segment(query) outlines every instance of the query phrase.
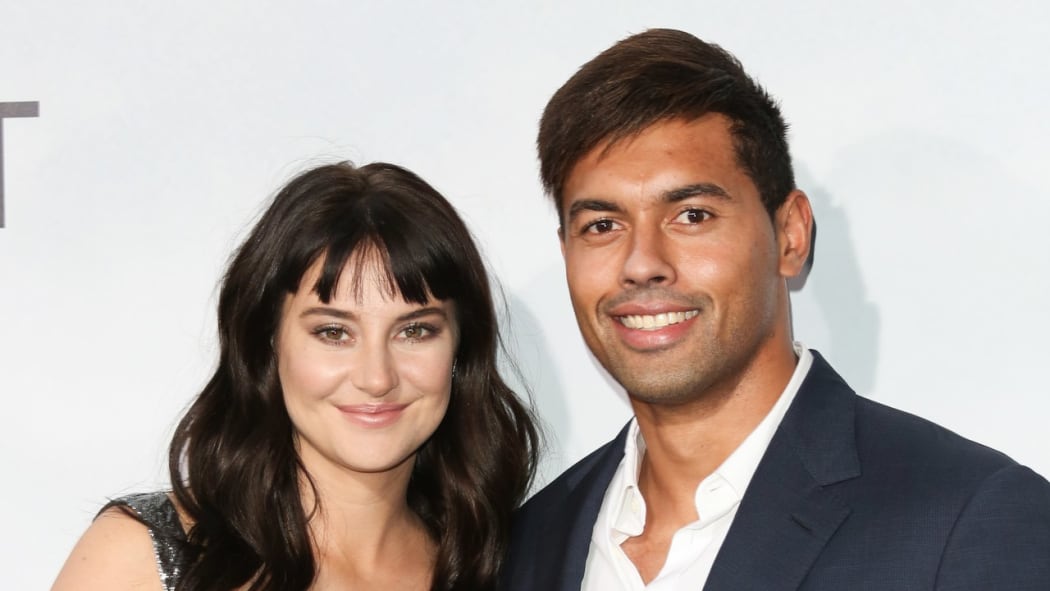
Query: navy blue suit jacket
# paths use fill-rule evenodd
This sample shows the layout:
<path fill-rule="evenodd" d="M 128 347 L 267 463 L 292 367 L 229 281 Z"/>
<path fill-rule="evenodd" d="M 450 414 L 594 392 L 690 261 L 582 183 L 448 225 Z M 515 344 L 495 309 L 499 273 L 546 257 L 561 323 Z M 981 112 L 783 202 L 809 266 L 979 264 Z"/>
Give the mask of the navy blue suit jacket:
<path fill-rule="evenodd" d="M 1017 590 L 1050 591 L 1050 486 L 1045 479 L 1000 453 L 970 441 L 932 423 L 857 396 L 816 351 L 813 365 L 757 468 L 703 590 L 712 591 Z M 626 428 L 615 439 L 579 462 L 533 497 L 516 514 L 509 558 L 503 572 L 503 589 L 510 591 L 578 590 L 581 586 L 593 526 L 607 487 L 623 455 Z"/>

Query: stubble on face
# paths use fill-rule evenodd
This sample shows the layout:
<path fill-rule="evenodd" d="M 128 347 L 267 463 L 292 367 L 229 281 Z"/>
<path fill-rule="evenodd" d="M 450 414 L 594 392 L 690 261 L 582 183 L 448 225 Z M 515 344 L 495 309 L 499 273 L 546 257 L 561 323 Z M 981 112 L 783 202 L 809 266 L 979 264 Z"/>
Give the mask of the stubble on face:
<path fill-rule="evenodd" d="M 765 344 L 776 337 L 775 291 L 771 290 L 764 294 L 752 293 L 741 296 L 742 300 L 734 303 L 739 313 L 720 313 L 712 296 L 703 293 L 686 296 L 660 288 L 621 292 L 600 307 L 604 310 L 622 302 L 652 299 L 680 302 L 700 311 L 693 321 L 687 343 L 677 342 L 666 347 L 640 351 L 621 346 L 614 317 L 604 311 L 596 315 L 600 320 L 597 329 L 584 331 L 585 341 L 605 369 L 626 391 L 632 399 L 646 404 L 671 407 L 697 403 L 717 404 L 723 402 L 753 370 L 752 365 Z"/>

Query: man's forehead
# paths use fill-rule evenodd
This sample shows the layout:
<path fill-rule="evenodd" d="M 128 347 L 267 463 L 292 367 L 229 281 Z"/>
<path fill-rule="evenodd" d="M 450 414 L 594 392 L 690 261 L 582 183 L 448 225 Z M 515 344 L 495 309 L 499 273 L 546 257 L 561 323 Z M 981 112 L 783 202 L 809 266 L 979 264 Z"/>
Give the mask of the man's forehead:
<path fill-rule="evenodd" d="M 684 150 L 701 151 L 713 155 L 717 154 L 720 160 L 735 161 L 736 149 L 732 133 L 731 121 L 719 113 L 711 113 L 700 117 L 689 119 L 680 118 L 662 119 L 631 133 L 611 136 L 598 142 L 573 163 L 566 176 L 566 186 L 571 183 L 573 178 L 581 168 L 599 166 L 611 160 L 618 161 L 652 153 L 671 153 Z"/>

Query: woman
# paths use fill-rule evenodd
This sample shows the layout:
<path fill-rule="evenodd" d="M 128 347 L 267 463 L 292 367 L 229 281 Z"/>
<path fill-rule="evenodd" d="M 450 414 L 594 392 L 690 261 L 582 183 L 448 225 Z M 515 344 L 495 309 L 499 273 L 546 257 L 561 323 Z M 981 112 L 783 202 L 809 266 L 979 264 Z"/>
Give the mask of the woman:
<path fill-rule="evenodd" d="M 466 227 L 446 200 L 411 171 L 380 162 L 358 168 L 345 164 L 321 166 L 294 178 L 277 196 L 234 256 L 223 281 L 218 310 L 221 355 L 216 372 L 177 427 L 168 456 L 173 492 L 126 497 L 105 508 L 74 549 L 52 589 L 71 590 L 155 588 L 159 570 L 164 589 L 282 591 L 313 589 L 494 589 L 513 509 L 522 501 L 536 466 L 537 435 L 529 414 L 497 373 L 498 327 L 484 266 Z"/>

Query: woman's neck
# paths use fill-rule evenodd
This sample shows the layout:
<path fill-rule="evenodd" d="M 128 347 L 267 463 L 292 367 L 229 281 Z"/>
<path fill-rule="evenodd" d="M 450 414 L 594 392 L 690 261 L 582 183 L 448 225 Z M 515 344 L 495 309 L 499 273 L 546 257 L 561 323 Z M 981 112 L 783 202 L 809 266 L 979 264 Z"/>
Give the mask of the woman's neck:
<path fill-rule="evenodd" d="M 379 473 L 358 473 L 330 467 L 316 467 L 310 472 L 314 486 L 303 476 L 300 486 L 304 509 L 309 517 L 309 527 L 318 569 L 314 589 L 374 588 L 393 589 L 429 589 L 436 547 L 423 522 L 407 504 L 407 490 L 412 463 L 408 461 L 393 470 Z"/>

